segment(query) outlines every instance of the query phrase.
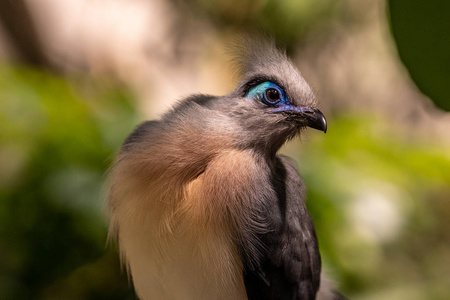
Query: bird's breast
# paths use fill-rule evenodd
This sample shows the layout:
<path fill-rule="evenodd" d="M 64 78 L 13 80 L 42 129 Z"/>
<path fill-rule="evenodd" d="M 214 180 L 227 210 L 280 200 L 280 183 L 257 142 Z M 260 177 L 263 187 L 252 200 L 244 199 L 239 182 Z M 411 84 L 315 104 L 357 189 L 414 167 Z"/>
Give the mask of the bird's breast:
<path fill-rule="evenodd" d="M 129 268 L 138 295 L 143 299 L 247 299 L 243 278 L 243 264 L 240 252 L 242 229 L 250 217 L 252 204 L 252 198 L 257 190 L 258 169 L 252 151 L 228 150 L 221 153 L 210 160 L 203 172 L 194 179 L 184 183 L 174 180 L 178 174 L 166 174 L 157 177 L 150 173 L 129 174 L 128 182 L 131 186 L 125 187 L 121 184 L 123 199 L 117 199 L 117 204 L 113 212 L 112 221 L 117 228 L 121 252 Z M 148 166 L 142 170 L 151 170 L 153 166 Z"/>

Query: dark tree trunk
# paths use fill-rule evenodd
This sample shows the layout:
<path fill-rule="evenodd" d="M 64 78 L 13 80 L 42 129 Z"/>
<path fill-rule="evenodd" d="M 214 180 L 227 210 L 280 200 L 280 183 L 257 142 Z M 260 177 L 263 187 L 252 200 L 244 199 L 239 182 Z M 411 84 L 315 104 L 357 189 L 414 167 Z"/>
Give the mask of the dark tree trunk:
<path fill-rule="evenodd" d="M 19 58 L 26 63 L 48 69 L 53 69 L 52 66 L 45 53 L 28 6 L 25 0 L 0 0 L 0 21 L 11 45 L 16 52 Z"/>

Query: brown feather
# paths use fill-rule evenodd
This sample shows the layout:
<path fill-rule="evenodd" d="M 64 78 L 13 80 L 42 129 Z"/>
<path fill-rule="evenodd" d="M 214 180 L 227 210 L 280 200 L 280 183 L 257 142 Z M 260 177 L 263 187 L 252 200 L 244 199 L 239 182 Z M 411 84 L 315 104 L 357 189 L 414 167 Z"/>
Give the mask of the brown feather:
<path fill-rule="evenodd" d="M 183 150 L 192 149 L 189 143 L 198 143 L 199 134 L 191 135 L 191 139 L 184 139 L 186 132 L 169 141 L 165 141 L 164 135 L 154 136 L 158 143 L 150 143 L 121 153 L 111 172 L 112 183 L 109 198 L 109 206 L 111 214 L 111 235 L 117 235 L 123 260 L 132 271 L 133 279 L 138 295 L 144 299 L 163 299 L 170 298 L 187 299 L 246 299 L 246 295 L 242 275 L 243 266 L 236 240 L 239 239 L 239 225 L 248 219 L 245 208 L 250 208 L 251 190 L 256 173 L 254 159 L 250 151 L 223 149 L 225 143 L 218 144 L 209 139 L 203 143 L 196 153 Z M 165 146 L 161 148 L 162 142 L 166 142 Z"/>

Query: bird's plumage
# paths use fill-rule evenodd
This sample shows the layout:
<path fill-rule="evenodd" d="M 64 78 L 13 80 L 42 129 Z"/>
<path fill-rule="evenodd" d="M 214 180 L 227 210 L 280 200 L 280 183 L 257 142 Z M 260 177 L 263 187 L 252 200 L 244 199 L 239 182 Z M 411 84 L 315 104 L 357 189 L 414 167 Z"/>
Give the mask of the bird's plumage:
<path fill-rule="evenodd" d="M 291 161 L 277 152 L 284 142 L 298 134 L 306 125 L 326 131 L 326 123 L 317 106 L 313 91 L 285 55 L 274 47 L 273 43 L 265 41 L 240 49 L 242 54 L 237 60 L 242 79 L 234 91 L 225 96 L 194 95 L 182 101 L 158 120 L 143 123 L 126 140 L 111 171 L 111 185 L 108 201 L 111 218 L 110 233 L 117 238 L 123 260 L 127 266 L 139 298 L 147 299 L 314 299 L 319 288 L 321 263 L 314 226 L 305 206 L 305 190 L 303 182 Z M 283 102 L 264 102 L 264 95 L 274 98 L 277 94 L 267 89 L 278 87 L 287 96 Z"/>

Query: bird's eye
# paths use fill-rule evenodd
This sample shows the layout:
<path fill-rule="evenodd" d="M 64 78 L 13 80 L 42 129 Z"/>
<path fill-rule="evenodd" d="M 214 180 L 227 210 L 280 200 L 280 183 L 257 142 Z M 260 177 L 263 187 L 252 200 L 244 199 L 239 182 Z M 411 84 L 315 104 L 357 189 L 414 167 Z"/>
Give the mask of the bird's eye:
<path fill-rule="evenodd" d="M 277 89 L 273 88 L 270 88 L 266 90 L 264 96 L 264 100 L 271 104 L 275 104 L 281 101 L 281 97 L 280 93 Z"/>
<path fill-rule="evenodd" d="M 248 98 L 257 99 L 263 103 L 269 106 L 276 106 L 282 103 L 287 104 L 288 100 L 284 91 L 281 87 L 274 83 L 269 81 L 266 81 L 255 86 L 250 89 L 246 96 Z"/>

